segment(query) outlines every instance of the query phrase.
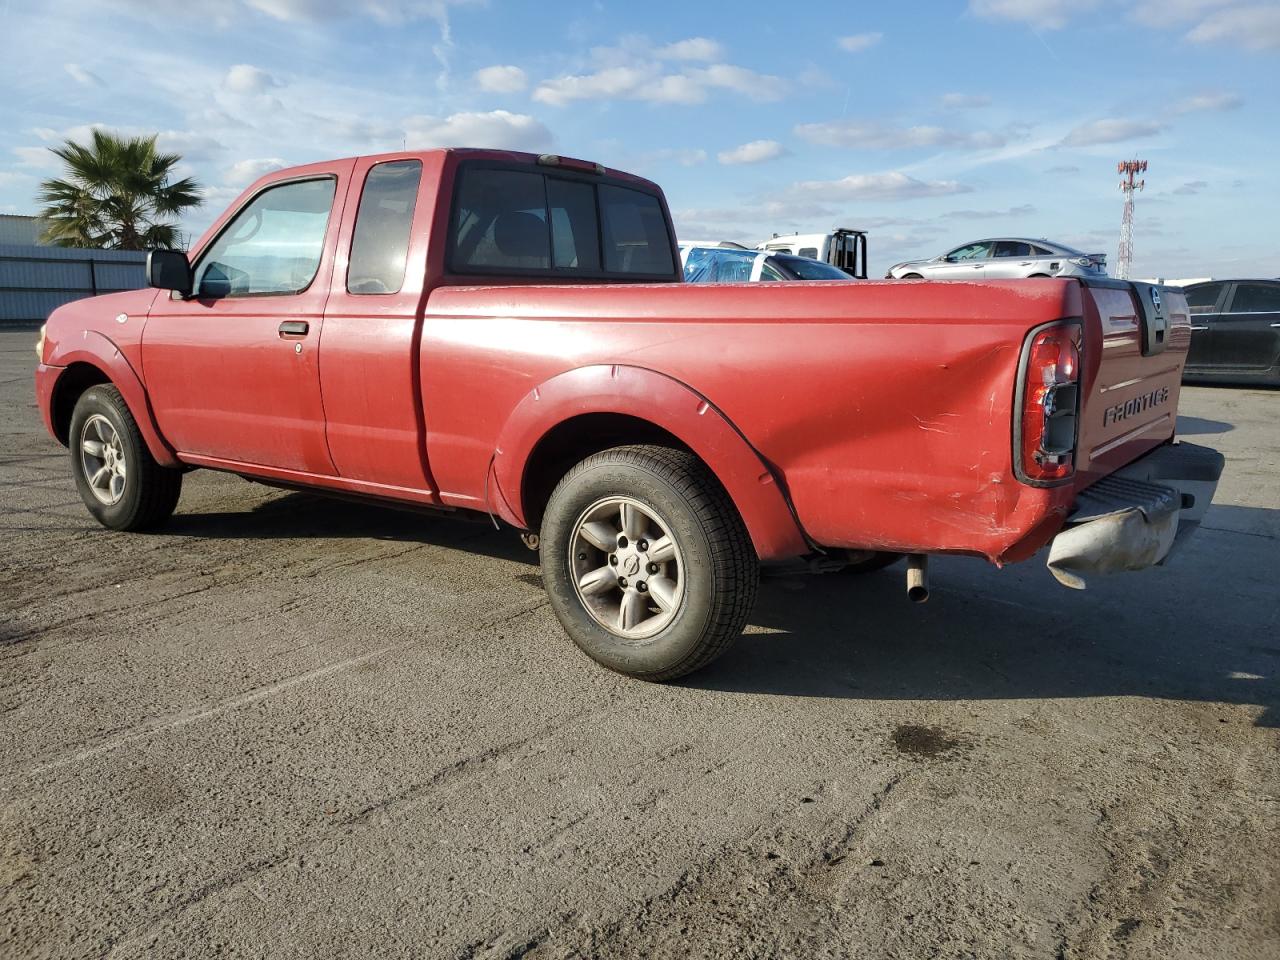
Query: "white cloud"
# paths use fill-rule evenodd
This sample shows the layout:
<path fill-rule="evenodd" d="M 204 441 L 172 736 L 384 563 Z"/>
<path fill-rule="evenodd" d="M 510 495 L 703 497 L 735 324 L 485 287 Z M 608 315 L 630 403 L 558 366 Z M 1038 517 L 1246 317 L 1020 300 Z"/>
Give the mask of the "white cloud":
<path fill-rule="evenodd" d="M 1064 27 L 1070 17 L 1086 13 L 1098 5 L 1098 0 L 1071 0 L 1067 2 L 1060 0 L 970 0 L 968 8 L 970 13 L 986 19 L 1005 20 L 1024 23 L 1035 29 L 1058 29 Z"/>
<path fill-rule="evenodd" d="M 77 64 L 73 63 L 65 63 L 64 68 L 68 75 L 79 84 L 83 86 L 102 86 L 103 82 L 97 75 Z"/>
<path fill-rule="evenodd" d="M 692 71 L 690 75 L 694 81 L 708 86 L 730 90 L 744 95 L 751 99 L 762 101 L 774 101 L 780 99 L 786 90 L 786 82 L 777 76 L 760 74 L 745 68 L 728 64 L 717 64 L 708 67 Z"/>
<path fill-rule="evenodd" d="M 1165 124 L 1152 120 L 1133 120 L 1108 118 L 1084 123 L 1072 129 L 1060 142 L 1060 146 L 1086 146 L 1115 143 L 1157 135 L 1165 129 Z"/>
<path fill-rule="evenodd" d="M 1170 27 L 1177 24 L 1200 18 L 1212 10 L 1226 5 L 1234 0 L 1140 0 L 1133 9 L 1133 18 L 1147 25 L 1157 27 Z"/>
<path fill-rule="evenodd" d="M 12 152 L 18 159 L 20 166 L 47 170 L 56 169 L 62 162 L 46 147 L 20 147 L 12 147 Z"/>
<path fill-rule="evenodd" d="M 266 174 L 287 167 L 288 163 L 280 158 L 244 159 L 223 170 L 223 182 L 227 185 L 232 187 L 243 188 Z"/>
<path fill-rule="evenodd" d="M 713 62 L 723 59 L 724 53 L 722 46 L 716 41 L 702 37 L 696 37 L 675 42 L 660 48 L 654 52 L 659 59 L 669 60 Z"/>
<path fill-rule="evenodd" d="M 288 22 L 310 21 L 314 22 L 355 16 L 372 18 L 382 23 L 395 23 L 418 19 L 439 19 L 449 6 L 464 3 L 471 0 L 365 0 L 361 3 L 352 3 L 347 0 L 243 0 L 245 5 L 278 20 Z"/>
<path fill-rule="evenodd" d="M 524 90 L 527 85 L 527 78 L 525 72 L 519 67 L 512 65 L 494 65 L 476 71 L 474 78 L 477 85 L 482 91 L 497 93 L 514 93 Z"/>
<path fill-rule="evenodd" d="M 749 142 L 725 151 L 719 152 L 717 158 L 721 164 L 730 165 L 743 165 L 760 163 L 780 157 L 786 152 L 783 147 L 778 141 L 763 139 Z"/>
<path fill-rule="evenodd" d="M 1228 42 L 1255 52 L 1280 50 L 1280 6 L 1274 3 L 1251 5 L 1213 12 L 1187 34 L 1188 40 L 1198 43 Z"/>
<path fill-rule="evenodd" d="M 883 38 L 883 34 L 879 32 L 868 32 L 837 38 L 837 45 L 847 52 L 860 52 L 878 44 Z"/>
<path fill-rule="evenodd" d="M 1197 180 L 1184 183 L 1171 191 L 1171 194 L 1185 196 L 1196 195 L 1209 186 L 1208 182 L 1201 180 Z"/>
<path fill-rule="evenodd" d="M 252 65 L 244 64 L 236 64 L 229 69 L 224 80 L 224 87 L 233 94 L 246 95 L 261 94 L 272 88 L 280 86 L 279 82 L 268 72 Z"/>
<path fill-rule="evenodd" d="M 756 100 L 766 101 L 780 99 L 787 86 L 779 77 L 759 74 L 745 68 L 727 64 L 690 68 L 684 73 L 666 74 L 657 63 L 608 67 L 589 74 L 565 76 L 541 82 L 531 95 L 535 101 L 557 106 L 580 100 L 627 99 L 662 103 L 695 104 L 705 100 L 710 89 L 726 89 Z"/>
<path fill-rule="evenodd" d="M 991 97 L 985 95 L 969 94 L 955 92 L 944 94 L 941 99 L 942 106 L 953 109 L 968 109 L 985 107 L 991 105 Z"/>
<path fill-rule="evenodd" d="M 532 116 L 501 110 L 456 113 L 442 119 L 430 116 L 412 116 L 405 121 L 407 145 L 412 149 L 445 146 L 461 146 L 536 151 L 551 149 L 555 140 L 549 129 Z"/>
<path fill-rule="evenodd" d="M 794 129 L 796 135 L 811 143 L 857 149 L 902 149 L 926 147 L 952 147 L 966 149 L 985 149 L 1003 146 L 1009 141 L 1003 134 L 988 132 L 967 132 L 936 126 L 890 127 L 875 121 L 841 120 L 797 125 Z"/>
<path fill-rule="evenodd" d="M 1242 105 L 1243 100 L 1237 93 L 1203 93 L 1192 96 L 1174 105 L 1173 112 L 1177 114 L 1182 114 L 1205 111 L 1215 112 L 1233 110 Z"/>
<path fill-rule="evenodd" d="M 789 191 L 792 195 L 823 199 L 828 202 L 856 200 L 901 200 L 950 195 L 971 192 L 973 188 L 954 180 L 939 180 L 923 181 L 898 171 L 871 174 L 856 174 L 832 181 L 804 181 L 793 184 Z"/>
<path fill-rule="evenodd" d="M 991 210 L 965 209 L 948 212 L 941 215 L 942 219 L 973 220 L 1001 219 L 1030 216 L 1037 212 L 1037 208 L 1030 204 L 1023 204 L 1003 210 Z"/>

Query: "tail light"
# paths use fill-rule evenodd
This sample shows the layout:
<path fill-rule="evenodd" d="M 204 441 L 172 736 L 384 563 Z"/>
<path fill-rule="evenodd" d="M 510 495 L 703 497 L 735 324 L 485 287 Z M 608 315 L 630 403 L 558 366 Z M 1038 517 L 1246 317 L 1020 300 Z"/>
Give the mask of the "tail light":
<path fill-rule="evenodd" d="M 1039 328 L 1031 332 L 1023 349 L 1015 408 L 1019 420 L 1015 432 L 1015 472 L 1019 480 L 1034 485 L 1051 485 L 1070 479 L 1075 468 L 1082 334 L 1079 322 L 1066 321 Z"/>

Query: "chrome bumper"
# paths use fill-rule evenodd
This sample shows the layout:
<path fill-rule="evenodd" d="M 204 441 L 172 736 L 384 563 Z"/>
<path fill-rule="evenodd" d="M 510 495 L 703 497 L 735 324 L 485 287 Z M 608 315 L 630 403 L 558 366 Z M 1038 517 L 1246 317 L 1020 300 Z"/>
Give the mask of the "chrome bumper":
<path fill-rule="evenodd" d="M 1159 448 L 1078 494 L 1075 511 L 1051 544 L 1047 565 L 1057 580 L 1070 588 L 1085 589 L 1087 575 L 1139 570 L 1166 562 L 1176 547 L 1197 528 L 1212 500 L 1226 458 L 1216 451 L 1196 444 L 1176 443 Z"/>

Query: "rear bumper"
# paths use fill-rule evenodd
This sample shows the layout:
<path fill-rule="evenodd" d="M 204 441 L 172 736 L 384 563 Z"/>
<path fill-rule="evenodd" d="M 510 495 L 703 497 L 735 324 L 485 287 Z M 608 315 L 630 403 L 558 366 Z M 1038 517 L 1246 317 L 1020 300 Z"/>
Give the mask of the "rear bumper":
<path fill-rule="evenodd" d="M 1219 452 L 1196 444 L 1178 443 L 1162 446 L 1078 494 L 1075 510 L 1062 531 L 1051 542 L 1047 565 L 1059 582 L 1076 589 L 1084 589 L 1088 575 L 1145 569 L 1165 562 L 1176 547 L 1195 531 L 1211 503 L 1225 460 Z"/>

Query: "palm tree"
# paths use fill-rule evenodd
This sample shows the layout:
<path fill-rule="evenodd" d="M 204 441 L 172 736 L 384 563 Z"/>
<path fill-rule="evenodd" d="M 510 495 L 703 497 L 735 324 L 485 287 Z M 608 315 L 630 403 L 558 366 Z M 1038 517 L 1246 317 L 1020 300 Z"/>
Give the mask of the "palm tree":
<path fill-rule="evenodd" d="M 184 212 L 202 204 L 198 184 L 190 177 L 170 182 L 171 171 L 182 160 L 179 154 L 157 153 L 155 137 L 123 137 L 95 128 L 88 146 L 70 140 L 50 150 L 65 163 L 64 177 L 42 181 L 38 200 L 45 205 L 40 215 L 45 227 L 40 240 L 56 246 L 132 250 L 179 247 L 180 239 L 176 219 Z"/>

